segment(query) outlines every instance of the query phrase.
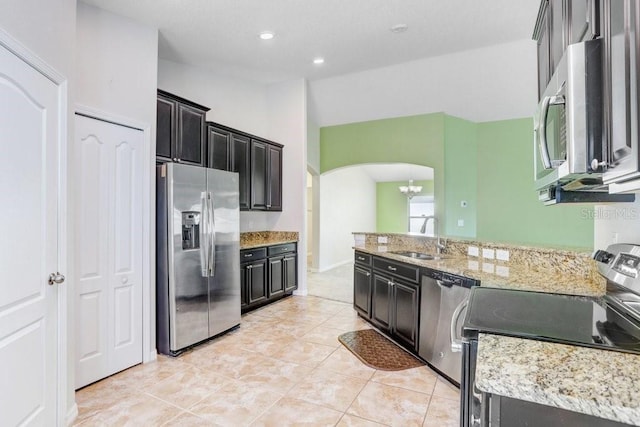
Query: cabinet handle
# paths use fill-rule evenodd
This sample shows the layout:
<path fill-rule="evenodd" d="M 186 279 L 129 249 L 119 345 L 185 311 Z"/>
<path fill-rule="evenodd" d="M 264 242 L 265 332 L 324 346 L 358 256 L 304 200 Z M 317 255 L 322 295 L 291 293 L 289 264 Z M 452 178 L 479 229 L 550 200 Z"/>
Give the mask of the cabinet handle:
<path fill-rule="evenodd" d="M 388 266 L 388 270 L 393 271 L 397 271 L 397 268 L 390 266 Z"/>
<path fill-rule="evenodd" d="M 254 255 L 251 253 L 246 253 L 248 254 L 244 254 L 244 257 L 249 258 L 247 257 L 251 257 Z"/>
<path fill-rule="evenodd" d="M 372 273 L 366 272 L 366 276 L 369 277 L 371 274 Z"/>
<path fill-rule="evenodd" d="M 358 260 L 363 261 L 366 259 L 363 257 L 358 257 L 357 256 Z"/>
<path fill-rule="evenodd" d="M 392 281 L 388 281 L 388 285 L 391 286 L 393 286 L 394 285 Z"/>
<path fill-rule="evenodd" d="M 267 208 L 271 208 L 271 205 L 269 204 L 266 205 Z"/>
<path fill-rule="evenodd" d="M 248 265 L 247 268 L 249 270 L 253 268 L 253 266 L 252 265 Z"/>

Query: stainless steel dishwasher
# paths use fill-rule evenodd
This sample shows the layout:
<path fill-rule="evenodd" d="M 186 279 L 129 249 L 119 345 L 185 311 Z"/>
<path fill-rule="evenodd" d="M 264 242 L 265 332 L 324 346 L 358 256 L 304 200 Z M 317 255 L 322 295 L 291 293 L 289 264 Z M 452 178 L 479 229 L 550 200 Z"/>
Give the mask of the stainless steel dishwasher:
<path fill-rule="evenodd" d="M 461 379 L 462 349 L 461 330 L 469 294 L 471 287 L 479 285 L 477 280 L 472 279 L 432 269 L 424 269 L 421 284 L 419 355 L 440 372 L 459 384 Z"/>

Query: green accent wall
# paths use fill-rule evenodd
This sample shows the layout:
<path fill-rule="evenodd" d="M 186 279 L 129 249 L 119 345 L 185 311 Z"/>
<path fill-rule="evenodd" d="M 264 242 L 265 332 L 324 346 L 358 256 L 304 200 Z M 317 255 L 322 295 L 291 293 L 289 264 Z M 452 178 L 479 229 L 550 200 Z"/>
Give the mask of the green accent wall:
<path fill-rule="evenodd" d="M 475 238 L 477 233 L 476 219 L 477 211 L 477 124 L 458 118 L 450 116 L 445 116 L 445 162 L 444 166 L 445 178 L 445 210 L 447 219 L 443 233 L 448 236 Z M 458 226 L 458 220 L 464 220 L 464 226 Z M 462 202 L 466 202 L 466 207 L 461 206 Z"/>
<path fill-rule="evenodd" d="M 382 233 L 406 233 L 408 230 L 408 198 L 398 190 L 400 185 L 408 185 L 406 181 L 397 182 L 378 182 L 376 185 L 376 231 Z M 434 181 L 428 180 L 424 180 L 420 181 L 416 180 L 413 184 L 423 186 L 422 191 L 418 194 L 425 195 L 434 195 Z"/>
<path fill-rule="evenodd" d="M 345 166 L 370 163 L 407 163 L 434 167 L 434 195 L 437 215 L 445 235 L 497 242 L 529 244 L 541 246 L 592 248 L 594 231 L 592 205 L 571 205 L 545 206 L 539 202 L 533 184 L 533 171 L 532 122 L 531 118 L 481 123 L 476 123 L 439 113 L 324 127 L 320 129 L 320 155 L 321 173 Z M 390 232 L 398 227 L 398 210 L 403 206 L 406 213 L 406 201 L 398 201 L 397 194 L 387 193 L 382 185 L 378 189 L 377 232 Z M 393 206 L 391 210 L 383 210 L 384 205 Z M 458 220 L 464 220 L 464 226 L 458 226 Z M 460 205 L 465 200 L 466 208 Z"/>
<path fill-rule="evenodd" d="M 593 210 L 593 204 L 543 206 L 538 200 L 534 185 L 532 133 L 533 125 L 531 118 L 522 119 L 481 123 L 477 125 L 478 133 L 477 168 L 478 184 L 477 237 L 481 240 L 521 243 L 549 246 L 567 246 L 589 248 L 593 247 L 594 229 L 593 215 L 584 214 Z"/>
<path fill-rule="evenodd" d="M 434 171 L 434 196 L 436 200 L 436 215 L 446 221 L 445 210 L 444 139 L 445 113 L 429 114 L 378 120 L 320 128 L 320 153 L 321 173 L 341 167 L 370 163 L 407 163 L 432 167 Z"/>

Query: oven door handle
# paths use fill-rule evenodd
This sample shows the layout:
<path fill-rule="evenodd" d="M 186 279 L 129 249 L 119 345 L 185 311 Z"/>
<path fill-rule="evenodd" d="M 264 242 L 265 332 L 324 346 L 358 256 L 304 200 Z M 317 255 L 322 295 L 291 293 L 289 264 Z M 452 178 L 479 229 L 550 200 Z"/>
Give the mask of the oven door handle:
<path fill-rule="evenodd" d="M 560 105 L 566 103 L 563 95 L 555 95 L 553 96 L 545 96 L 541 105 L 541 114 L 538 139 L 539 147 L 542 159 L 543 167 L 546 169 L 552 169 L 553 167 L 550 157 L 547 136 L 547 119 L 549 110 L 551 105 Z"/>
<path fill-rule="evenodd" d="M 455 353 L 456 352 L 461 352 L 463 344 L 462 343 L 461 337 L 458 336 L 456 328 L 459 318 L 461 314 L 468 304 L 468 299 L 464 299 L 456 308 L 452 316 L 450 327 L 450 333 L 451 351 Z"/>

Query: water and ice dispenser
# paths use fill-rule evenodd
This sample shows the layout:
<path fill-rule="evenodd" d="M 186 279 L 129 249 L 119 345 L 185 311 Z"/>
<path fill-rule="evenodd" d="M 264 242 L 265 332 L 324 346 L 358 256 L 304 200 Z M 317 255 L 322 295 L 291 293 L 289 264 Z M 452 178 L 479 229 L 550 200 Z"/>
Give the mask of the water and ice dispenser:
<path fill-rule="evenodd" d="M 200 219 L 201 213 L 196 211 L 184 211 L 182 214 L 182 246 L 183 250 L 196 249 L 200 248 L 199 234 L 200 236 Z"/>

